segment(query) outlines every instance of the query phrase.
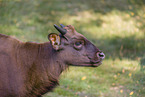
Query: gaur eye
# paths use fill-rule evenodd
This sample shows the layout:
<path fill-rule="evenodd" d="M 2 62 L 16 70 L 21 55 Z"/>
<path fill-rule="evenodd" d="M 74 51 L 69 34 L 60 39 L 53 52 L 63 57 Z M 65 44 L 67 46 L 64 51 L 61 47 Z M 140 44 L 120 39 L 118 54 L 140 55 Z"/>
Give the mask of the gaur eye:
<path fill-rule="evenodd" d="M 76 46 L 79 46 L 83 43 L 80 41 L 76 42 L 75 43 Z"/>
<path fill-rule="evenodd" d="M 76 41 L 74 44 L 75 49 L 81 49 L 84 43 L 82 42 L 84 41 Z"/>

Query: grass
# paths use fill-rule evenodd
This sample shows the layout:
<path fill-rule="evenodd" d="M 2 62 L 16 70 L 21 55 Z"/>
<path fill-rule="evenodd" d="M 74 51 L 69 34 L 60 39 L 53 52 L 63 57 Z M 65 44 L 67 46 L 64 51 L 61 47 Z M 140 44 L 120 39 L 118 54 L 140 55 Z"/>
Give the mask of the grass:
<path fill-rule="evenodd" d="M 106 58 L 101 66 L 97 68 L 90 68 L 70 67 L 68 71 L 63 72 L 60 78 L 60 85 L 52 92 L 44 95 L 44 97 L 145 97 L 145 48 L 145 0 L 88 0 L 27 0 L 0 0 L 0 33 L 1 33 L 13 36 L 23 41 L 28 41 L 43 42 L 48 41 L 47 36 L 49 33 L 54 32 L 59 33 L 54 29 L 53 24 L 57 24 L 62 23 L 66 25 L 70 24 L 74 26 L 77 30 L 85 36 L 91 41 L 100 49 L 106 54 Z"/>

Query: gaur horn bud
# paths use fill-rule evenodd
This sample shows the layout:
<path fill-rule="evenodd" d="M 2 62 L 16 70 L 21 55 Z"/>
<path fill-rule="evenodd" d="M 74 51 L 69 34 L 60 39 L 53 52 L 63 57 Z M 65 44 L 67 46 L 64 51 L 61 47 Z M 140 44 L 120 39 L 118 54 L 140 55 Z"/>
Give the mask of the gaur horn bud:
<path fill-rule="evenodd" d="M 54 23 L 54 27 L 63 35 L 64 35 L 68 32 L 67 31 L 66 29 L 62 29 L 65 27 L 63 24 L 59 24 L 62 26 L 60 27 L 55 24 Z M 61 27 L 62 27 L 63 28 L 61 28 Z"/>
<path fill-rule="evenodd" d="M 62 28 L 66 27 L 62 24 L 60 24 L 61 28 Z"/>

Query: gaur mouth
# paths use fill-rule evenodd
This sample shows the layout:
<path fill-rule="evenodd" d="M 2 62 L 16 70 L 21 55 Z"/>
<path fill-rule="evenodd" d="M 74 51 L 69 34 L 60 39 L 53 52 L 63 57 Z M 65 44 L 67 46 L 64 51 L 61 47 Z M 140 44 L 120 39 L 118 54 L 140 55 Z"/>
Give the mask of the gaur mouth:
<path fill-rule="evenodd" d="M 101 65 L 102 63 L 102 61 L 98 61 L 96 62 L 90 62 L 85 65 L 89 64 L 88 65 L 88 66 L 93 67 L 97 67 Z"/>
<path fill-rule="evenodd" d="M 102 63 L 102 61 L 99 62 L 91 65 L 93 66 L 91 67 L 97 67 L 101 65 Z"/>
<path fill-rule="evenodd" d="M 89 62 L 81 63 L 78 65 L 73 65 L 69 64 L 69 65 L 74 66 L 87 67 L 97 67 L 101 65 L 102 63 L 102 61 L 98 61 L 96 62 Z"/>

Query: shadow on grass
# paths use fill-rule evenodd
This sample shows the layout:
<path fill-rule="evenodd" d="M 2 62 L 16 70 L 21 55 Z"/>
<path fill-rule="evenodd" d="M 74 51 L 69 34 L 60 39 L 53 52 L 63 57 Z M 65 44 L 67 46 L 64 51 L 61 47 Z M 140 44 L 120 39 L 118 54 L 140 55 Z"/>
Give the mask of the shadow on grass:
<path fill-rule="evenodd" d="M 135 83 L 135 87 L 132 89 L 137 91 L 135 92 L 138 92 L 140 95 L 140 97 L 144 97 L 142 96 L 145 95 L 145 91 L 144 93 L 145 87 L 145 75 L 144 77 L 145 73 L 145 57 L 143 57 L 142 59 L 141 57 L 140 63 L 141 67 L 140 65 L 140 71 L 136 73 L 133 77 L 133 81 L 137 83 Z"/>
<path fill-rule="evenodd" d="M 89 39 L 94 42 L 96 43 L 94 44 L 96 44 L 98 48 L 102 49 L 106 54 L 106 58 L 113 58 L 113 59 L 117 58 L 122 59 L 122 58 L 126 58 L 134 60 L 138 60 L 138 59 L 143 57 L 145 53 L 145 43 L 144 45 L 145 41 L 145 38 L 139 39 L 137 38 L 133 35 L 128 37 L 124 37 L 114 36 L 113 38 L 109 39 L 110 38 L 104 39 L 103 38 L 98 40 L 94 39 Z"/>
<path fill-rule="evenodd" d="M 110 11 L 116 10 L 128 13 L 129 15 L 132 11 L 133 12 L 135 13 L 133 17 L 136 21 L 140 22 L 142 26 L 140 28 L 143 32 L 145 27 L 143 19 L 137 19 L 134 17 L 138 15 L 137 11 L 143 7 L 145 3 L 145 0 L 138 0 L 140 1 L 134 0 L 89 0 L 60 0 L 62 1 L 56 0 L 28 0 L 19 0 L 15 1 L 5 0 L 1 0 L 0 3 L 0 24 L 3 25 L 9 26 L 12 25 L 17 25 L 19 29 L 23 29 L 22 30 L 26 29 L 31 26 L 35 28 L 39 28 L 36 26 L 38 26 L 43 29 L 47 32 L 49 28 L 51 32 L 54 29 L 49 25 L 53 25 L 54 23 L 58 24 L 63 17 L 64 15 L 73 16 L 77 15 L 79 13 L 77 12 L 90 11 L 90 10 L 94 13 L 106 14 L 112 12 Z M 89 21 L 93 24 L 91 25 L 101 26 L 103 22 L 101 19 L 97 19 L 95 22 L 95 20 Z M 40 33 L 45 31 L 38 31 Z M 77 25 L 77 21 L 75 23 L 75 25 Z M 78 22 L 82 22 L 80 21 L 78 21 Z"/>
<path fill-rule="evenodd" d="M 128 13 L 132 11 L 136 13 L 137 9 L 138 10 L 145 4 L 145 0 L 138 0 L 140 1 L 134 0 L 96 0 L 75 0 L 60 0 L 62 1 L 56 0 L 36 0 L 38 1 L 32 0 L 19 0 L 15 1 L 5 0 L 1 0 L 0 3 L 0 10 L 1 16 L 8 17 L 7 19 L 13 17 L 29 17 L 39 19 L 37 20 L 44 24 L 50 20 L 53 22 L 58 22 L 64 14 L 75 15 L 79 12 L 87 10 L 91 10 L 95 12 L 95 13 L 99 13 L 106 14 L 112 11 L 112 10 L 116 10 L 128 12 Z M 36 14 L 38 14 L 34 17 L 32 16 Z M 6 19 L 3 20 L 6 21 Z M 138 14 L 134 14 L 136 15 Z"/>
<path fill-rule="evenodd" d="M 140 70 L 143 72 L 145 71 L 145 58 L 142 58 L 140 62 L 141 66 Z"/>

